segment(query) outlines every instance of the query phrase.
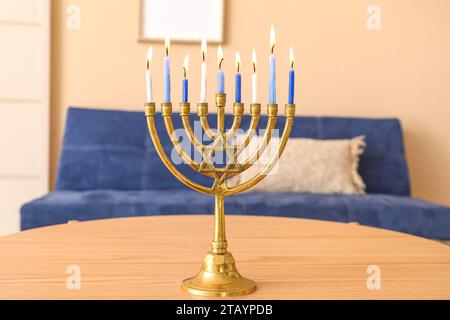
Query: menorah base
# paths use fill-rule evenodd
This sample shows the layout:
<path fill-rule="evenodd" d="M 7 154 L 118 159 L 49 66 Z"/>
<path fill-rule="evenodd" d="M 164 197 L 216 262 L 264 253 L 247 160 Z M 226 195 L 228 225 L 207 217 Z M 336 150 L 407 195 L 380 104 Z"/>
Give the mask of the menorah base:
<path fill-rule="evenodd" d="M 256 285 L 254 281 L 247 279 L 240 275 L 236 267 L 234 258 L 231 253 L 227 252 L 223 253 L 219 253 L 209 252 L 204 259 L 201 271 L 194 277 L 183 281 L 182 288 L 187 292 L 194 295 L 210 297 L 221 297 L 240 296 L 250 294 L 256 290 Z"/>

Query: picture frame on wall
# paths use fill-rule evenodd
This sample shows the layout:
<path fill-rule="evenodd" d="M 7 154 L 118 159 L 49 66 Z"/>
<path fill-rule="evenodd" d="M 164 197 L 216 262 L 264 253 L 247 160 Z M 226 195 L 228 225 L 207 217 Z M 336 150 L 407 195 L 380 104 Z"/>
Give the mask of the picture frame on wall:
<path fill-rule="evenodd" d="M 141 0 L 140 27 L 139 41 L 164 41 L 165 37 L 169 36 L 171 41 L 186 42 L 200 42 L 204 38 L 210 43 L 222 43 L 224 40 L 224 0 Z"/>

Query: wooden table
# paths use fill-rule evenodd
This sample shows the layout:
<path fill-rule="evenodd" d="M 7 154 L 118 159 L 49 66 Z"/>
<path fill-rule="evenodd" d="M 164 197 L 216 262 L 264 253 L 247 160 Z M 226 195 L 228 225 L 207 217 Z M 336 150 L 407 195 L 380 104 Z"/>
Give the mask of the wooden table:
<path fill-rule="evenodd" d="M 238 262 L 238 267 L 241 273 L 257 282 L 258 292 L 244 298 L 255 299 L 390 299 L 435 298 L 450 299 L 450 247 L 433 241 L 399 233 L 354 225 L 298 219 L 259 217 L 227 216 L 227 228 L 230 248 Z M 161 216 L 155 217 L 120 219 L 71 224 L 34 230 L 6 237 L 0 239 L 0 298 L 63 299 L 189 299 L 193 297 L 181 291 L 180 284 L 182 280 L 195 274 L 205 253 L 209 249 L 213 223 L 212 216 Z M 367 270 L 372 264 L 381 270 L 381 289 L 369 290 L 367 284 L 368 275 Z M 77 281 L 70 281 L 72 290 L 67 287 L 68 276 L 75 275 L 79 266 L 81 289 L 72 288 Z"/>

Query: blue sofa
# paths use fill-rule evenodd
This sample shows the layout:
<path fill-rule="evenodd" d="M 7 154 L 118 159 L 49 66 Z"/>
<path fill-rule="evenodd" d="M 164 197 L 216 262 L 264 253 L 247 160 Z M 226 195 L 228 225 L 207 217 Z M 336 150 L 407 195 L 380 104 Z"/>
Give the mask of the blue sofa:
<path fill-rule="evenodd" d="M 191 191 L 174 178 L 165 168 L 157 155 L 149 136 L 144 114 L 140 112 L 111 111 L 71 108 L 68 112 L 66 128 L 56 183 L 56 190 L 41 198 L 26 204 L 21 209 L 21 226 L 23 230 L 64 223 L 70 220 L 82 221 L 99 219 L 138 216 L 188 214 L 207 214 L 213 212 L 214 198 Z M 333 139 L 350 138 L 361 135 L 366 135 L 367 147 L 360 164 L 360 172 L 367 186 L 367 195 L 360 196 L 274 193 L 248 193 L 226 198 L 226 212 L 230 214 L 253 215 L 264 215 L 318 219 L 347 223 L 354 222 L 364 225 L 399 231 L 425 237 L 445 239 L 450 239 L 450 208 L 411 198 L 409 181 L 400 122 L 395 119 L 365 119 L 322 117 L 296 117 L 292 136 L 322 139 Z M 199 183 L 210 185 L 212 180 L 195 173 L 181 164 L 181 171 Z M 158 130 L 166 152 L 171 153 L 172 147 L 161 121 L 157 121 Z M 174 115 L 175 127 L 182 127 L 179 115 Z M 250 117 L 245 117 L 242 128 L 248 127 Z M 225 118 L 227 125 L 231 126 L 232 118 L 231 114 Z M 285 120 L 280 118 L 279 127 L 283 126 Z M 262 126 L 268 119 L 262 118 Z"/>

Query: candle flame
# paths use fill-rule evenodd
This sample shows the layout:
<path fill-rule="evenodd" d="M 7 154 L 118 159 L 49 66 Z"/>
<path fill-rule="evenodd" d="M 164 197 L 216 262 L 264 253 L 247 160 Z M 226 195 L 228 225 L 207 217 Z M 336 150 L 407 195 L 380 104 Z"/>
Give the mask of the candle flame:
<path fill-rule="evenodd" d="M 153 53 L 153 48 L 152 46 L 148 48 L 146 60 L 147 65 L 147 69 L 150 69 L 151 61 L 152 63 Z"/>
<path fill-rule="evenodd" d="M 221 69 L 223 61 L 224 61 L 224 57 L 223 50 L 221 45 L 219 45 L 218 49 L 217 54 L 219 69 Z"/>
<path fill-rule="evenodd" d="M 276 42 L 275 31 L 275 29 L 273 25 L 271 26 L 270 35 L 270 46 L 272 54 L 273 54 Z"/>
<path fill-rule="evenodd" d="M 289 56 L 290 61 L 291 65 L 291 69 L 295 68 L 294 67 L 294 52 L 292 47 L 290 47 Z"/>
<path fill-rule="evenodd" d="M 236 62 L 237 71 L 239 74 L 241 65 L 241 60 L 239 52 L 236 52 L 235 60 Z"/>
<path fill-rule="evenodd" d="M 166 56 L 169 56 L 170 46 L 170 39 L 171 38 L 167 37 L 165 39 L 165 48 Z"/>
<path fill-rule="evenodd" d="M 206 59 L 207 49 L 207 45 L 205 37 L 204 39 L 203 37 L 201 45 L 202 61 L 204 62 Z"/>
<path fill-rule="evenodd" d="M 186 78 L 189 67 L 189 55 L 185 55 L 183 69 L 184 73 L 184 77 Z"/>
<path fill-rule="evenodd" d="M 257 62 L 256 52 L 254 49 L 252 52 L 252 58 L 253 72 L 257 73 L 256 72 L 256 68 Z"/>

